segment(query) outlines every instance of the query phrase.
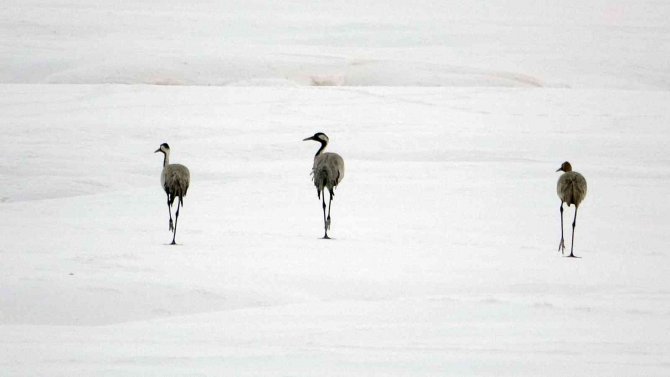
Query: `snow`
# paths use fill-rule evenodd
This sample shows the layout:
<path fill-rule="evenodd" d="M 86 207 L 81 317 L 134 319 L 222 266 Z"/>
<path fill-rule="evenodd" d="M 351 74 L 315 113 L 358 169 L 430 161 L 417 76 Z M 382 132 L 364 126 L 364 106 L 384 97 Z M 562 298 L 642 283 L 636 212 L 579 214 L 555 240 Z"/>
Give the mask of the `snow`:
<path fill-rule="evenodd" d="M 113 2 L 84 0 L 53 1 L 35 0 L 4 0 L 0 15 L 1 57 L 0 83 L 101 83 L 188 85 L 307 85 L 315 83 L 356 86 L 538 86 L 592 88 L 668 89 L 670 82 L 667 63 L 670 3 L 648 0 L 605 0 L 577 1 L 521 0 L 492 2 L 452 0 L 374 0 L 363 2 L 352 0 L 296 0 L 288 2 L 250 1 L 201 1 L 190 5 L 174 0 L 131 1 L 117 0 Z"/>
<path fill-rule="evenodd" d="M 651 1 L 480 2 L 376 1 L 206 2 L 190 5 L 171 0 L 142 2 L 40 1 L 4 1 L 0 15 L 0 214 L 0 376 L 212 376 L 538 376 L 667 376 L 670 372 L 669 200 L 670 95 L 667 64 L 670 5 Z M 319 130 L 329 135 L 330 149 L 344 156 L 347 172 L 333 202 L 331 241 L 322 240 L 322 213 L 309 174 L 318 143 L 301 141 Z M 587 178 L 589 190 L 577 220 L 575 252 L 581 259 L 562 258 L 556 249 L 561 235 L 555 171 L 565 159 Z M 164 194 L 159 184 L 162 156 L 152 153 L 163 142 L 171 143 L 171 162 L 188 165 L 193 179 L 179 221 L 178 246 L 170 246 Z M 565 212 L 567 247 L 574 207 Z"/>

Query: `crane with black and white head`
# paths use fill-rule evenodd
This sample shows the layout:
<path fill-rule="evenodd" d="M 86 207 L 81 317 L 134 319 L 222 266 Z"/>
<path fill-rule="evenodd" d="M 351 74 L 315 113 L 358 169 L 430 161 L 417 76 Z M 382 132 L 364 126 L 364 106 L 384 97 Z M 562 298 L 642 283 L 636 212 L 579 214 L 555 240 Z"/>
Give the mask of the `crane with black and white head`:
<path fill-rule="evenodd" d="M 323 132 L 319 132 L 310 137 L 303 139 L 303 141 L 311 140 L 319 142 L 321 146 L 315 154 L 312 172 L 313 182 L 317 190 L 317 197 L 322 200 L 322 204 L 324 220 L 324 239 L 330 239 L 327 232 L 330 228 L 331 222 L 331 218 L 330 214 L 335 187 L 340 183 L 343 178 L 345 169 L 343 159 L 339 154 L 330 152 L 323 152 L 329 143 L 329 139 Z M 325 189 L 327 188 L 330 195 L 327 214 L 326 216 Z"/>
<path fill-rule="evenodd" d="M 180 206 L 183 207 L 183 198 L 186 194 L 190 183 L 190 172 L 186 166 L 179 164 L 170 164 L 169 160 L 170 156 L 170 148 L 167 143 L 163 143 L 154 153 L 160 152 L 164 154 L 164 158 L 163 167 L 161 175 L 161 184 L 167 195 L 167 203 L 170 217 L 169 224 L 169 230 L 173 232 L 173 238 L 171 244 L 176 245 L 175 239 Z M 171 212 L 171 208 L 176 198 L 178 198 L 174 227 Z"/>

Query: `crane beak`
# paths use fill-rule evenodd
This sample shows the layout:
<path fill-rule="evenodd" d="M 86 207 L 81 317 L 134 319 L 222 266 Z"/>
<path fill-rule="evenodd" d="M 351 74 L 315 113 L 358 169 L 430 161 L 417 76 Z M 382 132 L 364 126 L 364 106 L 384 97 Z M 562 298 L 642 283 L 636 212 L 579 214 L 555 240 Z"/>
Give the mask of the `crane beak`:
<path fill-rule="evenodd" d="M 315 140 L 313 136 L 303 139 L 303 141 L 314 140 Z"/>
<path fill-rule="evenodd" d="M 161 151 L 159 147 L 154 153 L 157 153 Z"/>
<path fill-rule="evenodd" d="M 558 169 L 557 168 L 556 172 L 562 171 L 564 169 L 562 167 Z"/>

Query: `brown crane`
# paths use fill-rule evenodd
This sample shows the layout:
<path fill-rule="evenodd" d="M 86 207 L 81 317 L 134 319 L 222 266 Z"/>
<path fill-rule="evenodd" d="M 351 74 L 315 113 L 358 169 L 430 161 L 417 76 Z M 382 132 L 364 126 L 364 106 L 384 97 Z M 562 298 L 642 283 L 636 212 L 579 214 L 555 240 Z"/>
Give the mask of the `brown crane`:
<path fill-rule="evenodd" d="M 154 153 L 160 152 L 164 154 L 164 158 L 163 167 L 161 175 L 161 184 L 167 195 L 167 203 L 170 217 L 169 224 L 169 230 L 173 232 L 173 238 L 171 244 L 176 245 L 175 239 L 180 206 L 183 207 L 183 198 L 186 194 L 190 183 L 190 172 L 186 166 L 179 164 L 169 164 L 170 148 L 167 143 L 163 143 Z M 171 212 L 171 208 L 177 196 L 178 198 L 174 227 Z"/>
<path fill-rule="evenodd" d="M 561 215 L 561 239 L 559 245 L 559 250 L 564 254 L 565 247 L 563 233 L 563 203 L 567 203 L 568 206 L 575 204 L 575 210 L 574 219 L 572 225 L 572 238 L 571 249 L 569 257 L 576 257 L 573 253 L 574 243 L 574 235 L 576 223 L 577 211 L 581 202 L 582 202 L 586 195 L 587 189 L 587 183 L 583 175 L 577 172 L 573 171 L 570 163 L 565 161 L 557 171 L 561 171 L 565 172 L 559 177 L 557 184 L 557 193 L 561 201 L 560 211 Z"/>

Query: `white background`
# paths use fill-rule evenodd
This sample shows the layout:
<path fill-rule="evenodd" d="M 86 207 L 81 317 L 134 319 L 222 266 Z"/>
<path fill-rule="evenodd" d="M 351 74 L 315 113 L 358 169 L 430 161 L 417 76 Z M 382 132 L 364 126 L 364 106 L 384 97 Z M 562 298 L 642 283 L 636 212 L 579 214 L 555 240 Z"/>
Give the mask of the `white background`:
<path fill-rule="evenodd" d="M 670 372 L 670 258 L 669 254 L 670 140 L 670 3 L 654 1 L 307 1 L 202 1 L 193 6 L 177 0 L 133 1 L 3 1 L 0 5 L 0 376 L 667 376 Z M 322 240 L 322 213 L 309 174 L 318 143 L 300 141 L 319 130 L 330 135 L 330 149 L 344 156 L 347 171 L 333 201 L 331 241 Z M 555 170 L 567 159 L 586 177 L 590 188 L 576 220 L 575 259 L 562 258 L 556 249 L 561 235 Z M 179 221 L 178 246 L 170 246 L 165 196 L 159 183 L 162 156 L 153 152 L 163 141 L 172 145 L 172 161 L 189 166 L 192 181 Z M 564 213 L 568 248 L 573 209 Z"/>

